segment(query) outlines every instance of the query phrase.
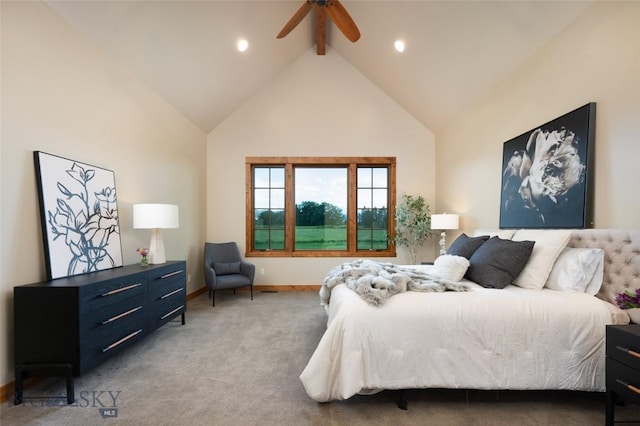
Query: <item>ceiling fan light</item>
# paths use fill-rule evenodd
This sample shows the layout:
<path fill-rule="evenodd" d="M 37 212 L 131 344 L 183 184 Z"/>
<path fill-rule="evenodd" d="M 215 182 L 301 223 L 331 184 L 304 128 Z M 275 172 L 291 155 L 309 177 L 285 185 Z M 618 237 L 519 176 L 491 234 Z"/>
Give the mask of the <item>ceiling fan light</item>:
<path fill-rule="evenodd" d="M 237 47 L 238 51 L 243 52 L 247 50 L 248 48 L 249 43 L 248 42 L 246 39 L 241 39 L 237 41 Z"/>
<path fill-rule="evenodd" d="M 399 39 L 394 42 L 394 46 L 395 50 L 401 53 L 404 52 L 405 48 L 405 44 L 403 40 L 399 40 Z"/>

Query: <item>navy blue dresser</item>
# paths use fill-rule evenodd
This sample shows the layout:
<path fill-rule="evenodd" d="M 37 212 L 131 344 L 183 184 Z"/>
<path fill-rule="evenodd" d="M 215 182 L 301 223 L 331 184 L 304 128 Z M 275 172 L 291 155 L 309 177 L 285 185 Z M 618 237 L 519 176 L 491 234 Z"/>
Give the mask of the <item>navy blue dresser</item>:
<path fill-rule="evenodd" d="M 15 404 L 21 404 L 23 396 L 23 379 L 33 376 L 63 376 L 67 378 L 67 403 L 73 403 L 73 376 L 80 376 L 113 355 L 120 352 L 179 315 L 184 325 L 186 308 L 186 261 L 171 261 L 163 264 L 143 266 L 131 265 L 82 275 L 14 287 Z"/>

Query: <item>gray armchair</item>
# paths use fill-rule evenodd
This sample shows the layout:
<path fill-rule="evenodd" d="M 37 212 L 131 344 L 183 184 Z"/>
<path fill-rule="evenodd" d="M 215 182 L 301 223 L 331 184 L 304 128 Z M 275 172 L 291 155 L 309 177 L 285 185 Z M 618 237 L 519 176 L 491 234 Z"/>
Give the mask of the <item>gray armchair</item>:
<path fill-rule="evenodd" d="M 204 250 L 204 274 L 205 282 L 209 290 L 209 294 L 212 299 L 212 306 L 215 306 L 215 292 L 218 290 L 229 289 L 233 289 L 235 295 L 235 288 L 249 286 L 251 293 L 251 300 L 253 300 L 253 284 L 255 273 L 255 265 L 244 261 L 241 257 L 239 249 L 235 242 L 228 242 L 226 243 L 205 243 Z"/>

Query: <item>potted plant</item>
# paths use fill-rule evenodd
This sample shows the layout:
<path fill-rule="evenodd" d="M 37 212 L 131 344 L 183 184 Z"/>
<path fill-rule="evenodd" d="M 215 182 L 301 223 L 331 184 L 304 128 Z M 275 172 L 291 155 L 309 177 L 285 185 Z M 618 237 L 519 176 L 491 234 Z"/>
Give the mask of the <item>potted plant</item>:
<path fill-rule="evenodd" d="M 430 207 L 422 196 L 415 196 L 402 194 L 400 201 L 396 207 L 395 214 L 396 225 L 395 228 L 395 235 L 389 240 L 399 246 L 407 246 L 412 263 L 417 265 L 417 256 L 418 248 L 422 246 L 433 234 L 431 227 Z"/>

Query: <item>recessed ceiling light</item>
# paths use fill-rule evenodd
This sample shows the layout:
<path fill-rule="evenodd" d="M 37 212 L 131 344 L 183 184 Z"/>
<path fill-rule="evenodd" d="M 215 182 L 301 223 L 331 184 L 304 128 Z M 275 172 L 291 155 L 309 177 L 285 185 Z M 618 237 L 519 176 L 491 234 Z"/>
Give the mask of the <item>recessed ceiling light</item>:
<path fill-rule="evenodd" d="M 247 40 L 245 39 L 239 39 L 237 43 L 237 47 L 238 51 L 243 52 L 247 50 L 249 45 Z"/>
<path fill-rule="evenodd" d="M 400 40 L 396 40 L 394 43 L 394 45 L 395 49 L 399 52 L 404 52 L 405 48 L 405 44 L 404 41 Z"/>

